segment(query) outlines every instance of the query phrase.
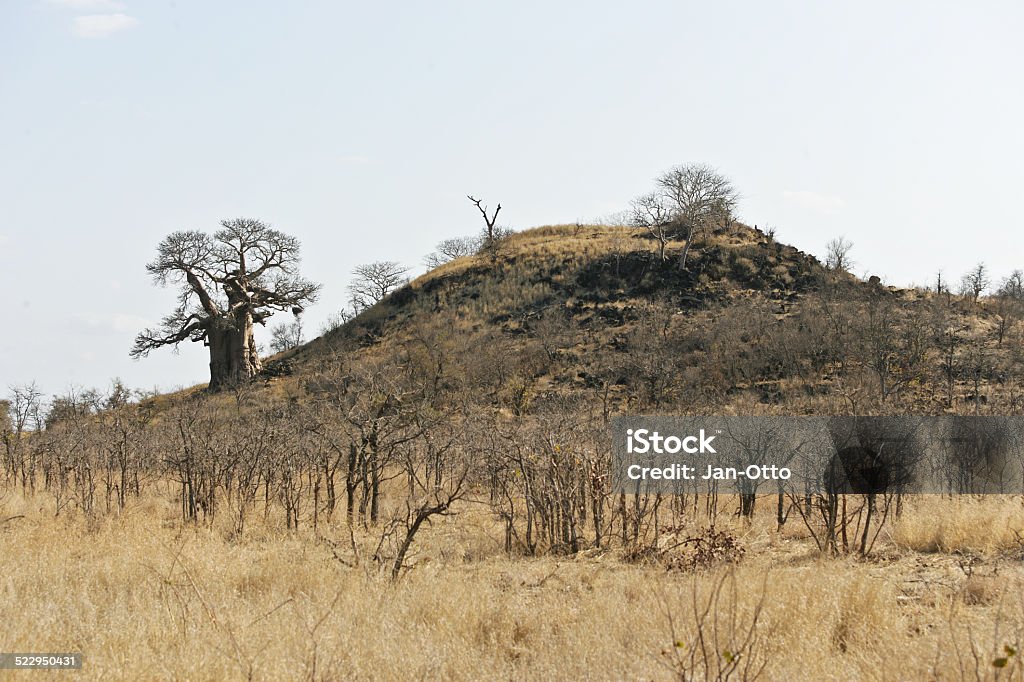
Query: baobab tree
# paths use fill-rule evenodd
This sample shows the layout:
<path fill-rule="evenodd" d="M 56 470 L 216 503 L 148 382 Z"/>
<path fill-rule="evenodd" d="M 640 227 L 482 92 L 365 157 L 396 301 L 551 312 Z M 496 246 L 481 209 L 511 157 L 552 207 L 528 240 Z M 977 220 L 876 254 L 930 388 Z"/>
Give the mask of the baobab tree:
<path fill-rule="evenodd" d="M 277 311 L 289 311 L 298 316 L 308 304 L 315 302 L 320 286 L 298 275 L 300 245 L 297 239 L 273 229 L 257 219 L 222 220 L 222 228 L 212 235 L 199 231 L 179 231 L 168 236 L 159 244 L 157 258 L 146 266 L 158 285 L 180 285 L 178 304 L 157 329 L 146 329 L 138 335 L 131 353 L 132 357 L 143 357 L 156 348 L 174 346 L 186 340 L 204 343 L 210 350 L 210 390 L 217 390 L 255 377 L 262 368 L 253 335 L 254 324 L 262 324 Z"/>

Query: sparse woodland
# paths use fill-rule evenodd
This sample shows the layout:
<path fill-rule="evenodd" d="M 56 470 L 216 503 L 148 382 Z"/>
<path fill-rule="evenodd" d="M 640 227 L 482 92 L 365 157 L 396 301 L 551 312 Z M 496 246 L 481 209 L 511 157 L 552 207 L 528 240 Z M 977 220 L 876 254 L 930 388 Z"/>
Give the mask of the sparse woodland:
<path fill-rule="evenodd" d="M 902 290 L 847 274 L 849 246 L 838 240 L 827 265 L 739 222 L 691 223 L 684 241 L 642 224 L 553 226 L 494 237 L 494 222 L 477 202 L 492 231 L 484 253 L 451 239 L 433 258 L 434 269 L 409 283 L 394 282 L 325 335 L 266 360 L 260 378 L 217 393 L 193 390 L 135 400 L 120 386 L 51 400 L 20 386 L 5 403 L 0 500 L 0 575 L 6 648 L 82 650 L 91 669 L 111 678 L 384 678 L 1022 679 L 1024 635 L 1024 499 L 1016 497 L 882 499 L 870 525 L 863 496 L 739 499 L 712 489 L 676 496 L 623 496 L 610 491 L 608 420 L 616 414 L 968 414 L 1017 415 L 1024 412 L 1024 294 L 1017 274 L 995 284 L 980 265 L 954 294 L 947 286 Z"/>

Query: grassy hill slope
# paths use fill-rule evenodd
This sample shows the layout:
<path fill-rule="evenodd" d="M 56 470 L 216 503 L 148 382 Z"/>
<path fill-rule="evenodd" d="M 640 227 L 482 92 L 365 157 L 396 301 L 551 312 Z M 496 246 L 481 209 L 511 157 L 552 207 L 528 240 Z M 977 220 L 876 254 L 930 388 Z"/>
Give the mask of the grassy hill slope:
<path fill-rule="evenodd" d="M 899 290 L 827 270 L 813 257 L 741 224 L 698 242 L 685 271 L 674 258 L 684 244 L 670 243 L 666 261 L 658 260 L 656 244 L 644 231 L 625 227 L 564 225 L 538 228 L 511 235 L 495 255 L 458 258 L 421 276 L 343 326 L 274 360 L 271 370 L 286 368 L 291 383 L 320 370 L 329 359 L 419 362 L 425 354 L 442 360 L 443 388 L 470 394 L 482 402 L 520 413 L 550 397 L 574 397 L 611 411 L 683 412 L 697 410 L 798 413 L 910 411 L 936 413 L 960 409 L 1019 409 L 1015 377 L 1022 366 L 1014 329 L 998 338 L 997 327 L 1007 325 L 991 302 L 978 304 L 922 290 Z"/>

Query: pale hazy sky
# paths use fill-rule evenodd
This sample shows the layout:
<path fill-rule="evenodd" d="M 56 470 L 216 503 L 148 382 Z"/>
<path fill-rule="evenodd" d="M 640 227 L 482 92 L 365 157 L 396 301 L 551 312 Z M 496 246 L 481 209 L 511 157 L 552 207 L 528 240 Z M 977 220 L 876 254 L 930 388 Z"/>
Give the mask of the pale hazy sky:
<path fill-rule="evenodd" d="M 777 227 L 779 239 L 820 255 L 827 239 L 843 234 L 855 243 L 856 270 L 902 284 L 930 282 L 939 267 L 953 278 L 983 258 L 999 276 L 1024 265 L 1019 196 L 1024 186 L 1024 6 L 1017 2 L 456 2 L 0 0 L 0 286 L 7 306 L 0 325 L 0 388 L 35 379 L 48 394 L 75 386 L 103 386 L 116 375 L 135 388 L 186 386 L 207 379 L 205 348 L 193 343 L 134 362 L 127 356 L 135 333 L 170 310 L 173 292 L 155 288 L 144 269 L 162 236 L 179 229 L 215 229 L 220 218 L 257 217 L 303 240 L 305 275 L 324 283 L 322 301 L 306 315 L 312 331 L 342 302 L 353 265 L 392 258 L 416 267 L 439 239 L 477 232 L 479 218 L 466 193 L 503 205 L 500 221 L 515 228 L 591 219 L 623 208 L 669 165 L 707 161 L 731 177 L 742 193 L 741 218 Z"/>

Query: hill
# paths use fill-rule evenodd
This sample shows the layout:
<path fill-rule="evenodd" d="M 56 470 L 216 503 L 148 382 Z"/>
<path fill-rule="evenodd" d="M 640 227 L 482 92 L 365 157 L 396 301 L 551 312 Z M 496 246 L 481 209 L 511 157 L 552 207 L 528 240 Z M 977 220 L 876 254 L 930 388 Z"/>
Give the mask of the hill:
<path fill-rule="evenodd" d="M 674 256 L 684 243 L 670 242 L 666 261 L 658 260 L 656 242 L 644 231 L 621 226 L 571 225 L 542 227 L 511 235 L 496 254 L 458 258 L 422 275 L 339 328 L 270 362 L 270 374 L 292 374 L 291 383 L 344 356 L 347 362 L 388 358 L 414 362 L 424 354 L 444 359 L 437 385 L 516 413 L 555 397 L 597 402 L 607 411 L 685 412 L 714 410 L 738 413 L 772 411 L 789 414 L 846 413 L 853 403 L 862 414 L 910 411 L 935 415 L 961 407 L 1016 410 L 1015 388 L 1007 383 L 1021 367 L 1017 347 L 1006 333 L 1018 313 L 991 301 L 975 304 L 945 292 L 901 290 L 826 269 L 816 258 L 738 223 L 732 229 L 715 233 L 698 245 L 686 270 L 680 269 Z"/>

